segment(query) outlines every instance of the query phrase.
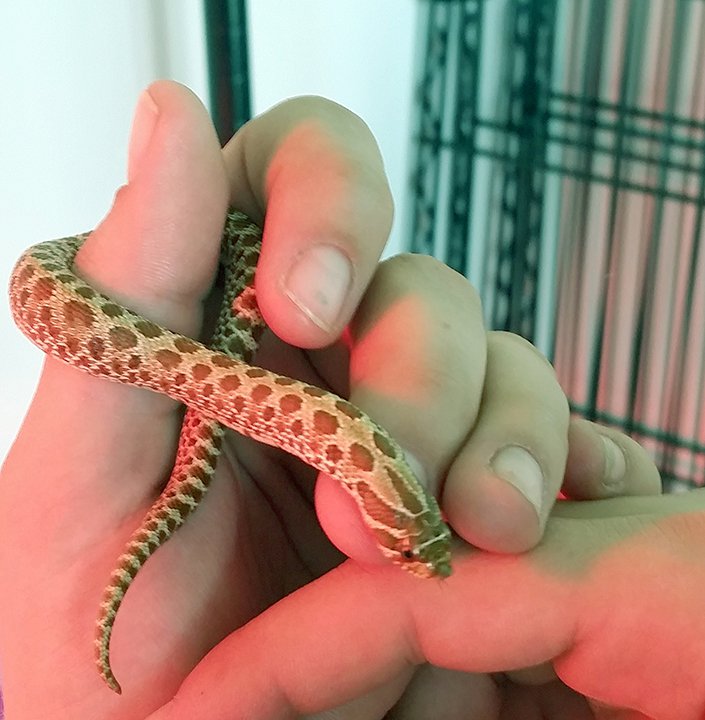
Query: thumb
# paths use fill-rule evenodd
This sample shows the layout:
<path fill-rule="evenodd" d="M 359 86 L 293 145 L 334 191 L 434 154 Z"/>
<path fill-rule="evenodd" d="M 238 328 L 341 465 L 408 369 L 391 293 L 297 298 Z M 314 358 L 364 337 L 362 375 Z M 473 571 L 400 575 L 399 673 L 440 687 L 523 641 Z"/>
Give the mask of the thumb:
<path fill-rule="evenodd" d="M 76 270 L 88 283 L 119 303 L 161 325 L 191 337 L 198 337 L 203 313 L 203 302 L 215 277 L 228 195 L 228 187 L 220 146 L 206 110 L 194 94 L 174 82 L 157 82 L 144 91 L 137 104 L 129 152 L 128 183 L 118 191 L 111 211 L 83 244 L 75 260 Z M 113 511 L 120 517 L 152 488 L 154 481 L 169 470 L 180 421 L 175 400 L 148 391 L 102 381 L 49 361 L 46 368 L 60 375 L 53 387 L 60 394 L 83 398 L 80 416 L 67 418 L 67 426 L 86 425 L 84 431 L 73 433 L 91 446 L 90 456 L 110 459 L 110 472 L 97 471 L 87 482 L 109 483 Z M 140 472 L 124 473 L 124 467 L 140 467 Z M 116 474 L 126 475 L 116 486 Z M 58 396 L 52 391 L 49 402 Z"/>
<path fill-rule="evenodd" d="M 198 333 L 202 312 L 201 305 L 215 274 L 227 201 L 227 184 L 220 147 L 206 111 L 197 98 L 185 88 L 172 82 L 158 82 L 149 87 L 139 100 L 132 135 L 127 185 L 119 190 L 109 214 L 86 241 L 75 259 L 76 270 L 89 284 L 133 310 L 173 330 L 193 336 Z M 48 357 L 36 396 L 21 434 L 31 444 L 42 443 L 35 456 L 63 467 L 73 463 L 82 470 L 81 477 L 73 476 L 73 503 L 63 500 L 78 512 L 94 512 L 90 508 L 110 506 L 110 518 L 100 518 L 114 528 L 115 514 L 123 520 L 126 505 L 134 511 L 136 498 L 143 499 L 172 457 L 178 426 L 177 404 L 168 398 L 137 388 L 104 382 Z M 124 468 L 140 468 L 127 474 Z M 105 496 L 114 500 L 105 504 Z"/>
<path fill-rule="evenodd" d="M 112 210 L 83 246 L 76 259 L 77 270 L 115 300 L 129 302 L 134 310 L 176 331 L 192 335 L 199 330 L 201 305 L 215 274 L 220 247 L 220 237 L 227 204 L 228 187 L 220 147 L 206 110 L 195 96 L 184 87 L 172 82 L 157 82 L 144 91 L 137 105 L 129 149 L 128 184 L 119 190 Z"/>
<path fill-rule="evenodd" d="M 0 566 L 15 589 L 3 595 L 3 617 L 14 619 L 3 626 L 3 647 L 13 659 L 4 677 L 7 695 L 35 700 L 46 679 L 55 676 L 56 658 L 85 673 L 77 675 L 69 694 L 76 693 L 74 704 L 84 702 L 99 685 L 88 646 L 75 638 L 90 638 L 101 589 L 126 536 L 172 463 L 179 422 L 176 402 L 154 393 L 94 378 L 49 357 L 22 428 L 3 466 L 3 497 L 0 506 L 1 543 Z M 75 261 L 76 271 L 91 285 L 139 313 L 179 332 L 197 333 L 201 317 L 201 303 L 214 277 L 227 201 L 227 183 L 219 144 L 205 109 L 194 95 L 176 83 L 160 82 L 151 86 L 140 99 L 134 123 L 127 185 L 120 190 L 108 215 L 83 245 Z M 64 622 L 41 623 L 44 617 L 65 618 Z M 23 562 L 18 564 L 14 552 L 22 546 Z M 57 568 L 71 569 L 57 575 Z"/>

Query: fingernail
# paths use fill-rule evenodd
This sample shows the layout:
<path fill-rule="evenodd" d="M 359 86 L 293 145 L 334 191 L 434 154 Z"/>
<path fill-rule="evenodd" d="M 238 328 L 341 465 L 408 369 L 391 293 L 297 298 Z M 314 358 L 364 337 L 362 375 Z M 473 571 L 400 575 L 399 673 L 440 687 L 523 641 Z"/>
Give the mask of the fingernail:
<path fill-rule="evenodd" d="M 301 311 L 305 313 L 315 324 L 328 332 L 335 328 L 352 283 L 352 264 L 346 255 L 337 247 L 323 244 L 311 247 L 298 257 L 285 279 L 284 288 L 287 295 Z"/>
<path fill-rule="evenodd" d="M 495 454 L 490 463 L 492 469 L 497 476 L 514 486 L 532 505 L 540 518 L 543 504 L 544 486 L 544 479 L 542 469 L 534 457 L 523 447 L 512 445 L 503 448 Z"/>
<path fill-rule="evenodd" d="M 624 454 L 619 446 L 610 438 L 604 435 L 600 435 L 603 444 L 605 455 L 605 461 L 604 484 L 609 487 L 614 487 L 620 485 L 626 472 L 626 462 Z"/>
<path fill-rule="evenodd" d="M 141 95 L 138 101 L 133 121 L 130 140 L 128 158 L 128 182 L 132 180 L 138 171 L 142 160 L 148 147 L 155 126 L 158 113 L 158 107 L 146 89 Z"/>

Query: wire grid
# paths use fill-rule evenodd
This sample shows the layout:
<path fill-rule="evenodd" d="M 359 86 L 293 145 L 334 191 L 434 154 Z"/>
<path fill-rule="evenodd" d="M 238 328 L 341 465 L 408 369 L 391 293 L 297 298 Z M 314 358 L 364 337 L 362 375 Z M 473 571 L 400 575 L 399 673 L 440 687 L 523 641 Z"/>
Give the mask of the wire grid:
<path fill-rule="evenodd" d="M 705 66 L 705 2 L 692 0 L 427 0 L 421 5 L 424 51 L 417 73 L 418 94 L 412 187 L 412 250 L 433 254 L 468 276 L 482 294 L 488 326 L 518 332 L 532 341 L 552 360 L 575 413 L 627 431 L 650 451 L 660 468 L 666 489 L 676 491 L 705 484 L 705 324 L 705 253 L 701 253 L 705 175 L 705 82 L 698 70 Z"/>

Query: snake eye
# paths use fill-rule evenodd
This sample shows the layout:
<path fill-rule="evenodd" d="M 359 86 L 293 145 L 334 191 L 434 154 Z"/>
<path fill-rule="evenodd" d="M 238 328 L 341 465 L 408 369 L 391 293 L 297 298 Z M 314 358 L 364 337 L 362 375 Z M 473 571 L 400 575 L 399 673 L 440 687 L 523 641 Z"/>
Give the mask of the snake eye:
<path fill-rule="evenodd" d="M 406 560 L 412 560 L 416 557 L 413 551 L 409 549 L 406 549 L 401 552 L 402 557 Z"/>

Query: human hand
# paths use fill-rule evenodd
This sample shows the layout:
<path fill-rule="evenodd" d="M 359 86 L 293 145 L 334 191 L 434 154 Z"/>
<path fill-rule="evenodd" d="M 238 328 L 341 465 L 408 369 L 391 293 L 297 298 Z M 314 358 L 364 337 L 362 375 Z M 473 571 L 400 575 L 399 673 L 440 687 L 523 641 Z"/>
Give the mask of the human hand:
<path fill-rule="evenodd" d="M 175 720 L 188 717 L 229 718 L 290 718 L 307 711 L 306 718 L 376 718 L 413 720 L 431 718 L 567 719 L 632 720 L 702 720 L 705 703 L 705 683 L 700 672 L 705 656 L 705 623 L 700 612 L 705 575 L 702 553 L 705 542 L 705 493 L 697 490 L 689 495 L 629 498 L 560 505 L 549 522 L 543 542 L 529 553 L 513 556 L 474 552 L 465 545 L 455 548 L 455 574 L 442 584 L 420 583 L 390 568 L 373 575 L 354 563 L 346 563 L 277 604 L 215 648 L 189 676 L 172 702 L 148 720 Z M 537 668 L 499 678 L 481 674 L 514 667 Z M 384 700 L 396 699 L 392 688 L 402 697 L 390 713 L 378 712 Z M 546 662 L 551 661 L 561 682 L 552 682 Z"/>
<path fill-rule="evenodd" d="M 507 334 L 485 334 L 476 297 L 465 281 L 431 260 L 402 258 L 375 267 L 391 221 L 391 204 L 376 146 L 361 122 L 338 107 L 315 99 L 285 104 L 250 124 L 221 154 L 203 109 L 188 93 L 170 83 L 151 88 L 160 113 L 153 135 L 137 130 L 131 151 L 129 183 L 76 262 L 81 273 L 110 294 L 156 320 L 186 334 L 197 335 L 216 262 L 220 225 L 229 202 L 261 221 L 266 206 L 265 247 L 259 268 L 257 296 L 274 335 L 263 344 L 262 363 L 347 393 L 417 455 L 433 489 L 447 473 L 442 500 L 455 531 L 476 546 L 491 551 L 523 551 L 537 544 L 564 471 L 568 422 L 566 403 L 547 365 L 529 345 Z M 0 644 L 8 717 L 141 718 L 169 698 L 191 667 L 222 638 L 254 616 L 260 619 L 231 637 L 200 665 L 175 708 L 189 707 L 188 690 L 218 687 L 211 659 L 234 648 L 255 661 L 221 668 L 220 675 L 236 669 L 256 684 L 237 702 L 245 717 L 277 717 L 288 711 L 312 712 L 322 701 L 308 677 L 300 687 L 313 690 L 302 706 L 283 693 L 269 716 L 265 709 L 290 679 L 267 676 L 268 662 L 257 662 L 265 646 L 248 644 L 251 633 L 274 632 L 266 652 L 288 662 L 307 649 L 285 641 L 298 615 L 277 616 L 278 608 L 322 591 L 326 602 L 355 601 L 352 616 L 372 613 L 363 596 L 371 589 L 388 601 L 411 603 L 437 585 L 412 578 L 389 580 L 391 569 L 371 567 L 377 552 L 347 495 L 324 477 L 317 482 L 315 500 L 321 521 L 335 542 L 367 566 L 348 562 L 326 575 L 342 558 L 321 532 L 313 508 L 313 476 L 299 464 L 238 437 L 229 436 L 214 486 L 196 516 L 149 563 L 129 593 L 116 624 L 112 657 L 126 694 L 117 699 L 103 687 L 92 664 L 90 637 L 101 590 L 127 536 L 153 501 L 171 461 L 179 418 L 175 403 L 150 393 L 97 381 L 48 359 L 37 395 L 3 471 L 5 492 L 0 502 L 0 574 L 6 581 L 0 600 Z M 341 311 L 327 323 L 322 316 L 341 282 L 328 287 L 328 296 L 310 295 L 308 312 L 292 301 L 280 283 L 294 259 L 319 241 L 340 246 L 354 262 L 353 280 Z M 380 717 L 392 701 L 424 683 L 405 660 L 380 684 L 371 684 L 360 666 L 360 693 L 351 695 L 344 682 L 333 687 L 333 704 L 357 698 L 339 717 Z M 589 426 L 573 424 L 578 453 L 568 465 L 573 484 L 591 498 L 615 491 L 601 485 L 604 457 L 600 439 Z M 544 479 L 522 493 L 487 470 L 494 452 L 507 443 L 531 448 L 544 470 Z M 652 492 L 654 473 L 636 446 L 614 435 L 628 457 L 624 492 Z M 343 345 L 303 353 L 281 343 L 316 349 L 336 339 L 365 293 L 365 299 L 351 326 L 349 354 Z M 353 634 L 337 650 L 353 655 L 365 647 Z M 439 670 L 431 690 L 457 675 Z M 587 458 L 598 470 L 578 477 Z M 305 585 L 280 605 L 263 612 L 280 598 Z M 360 632 L 359 623 L 347 620 L 347 631 Z M 540 499 L 539 514 L 524 495 Z M 463 549 L 456 576 L 465 576 Z M 23 547 L 23 563 L 17 564 L 16 547 Z M 312 280 L 300 275 L 303 292 Z"/>

